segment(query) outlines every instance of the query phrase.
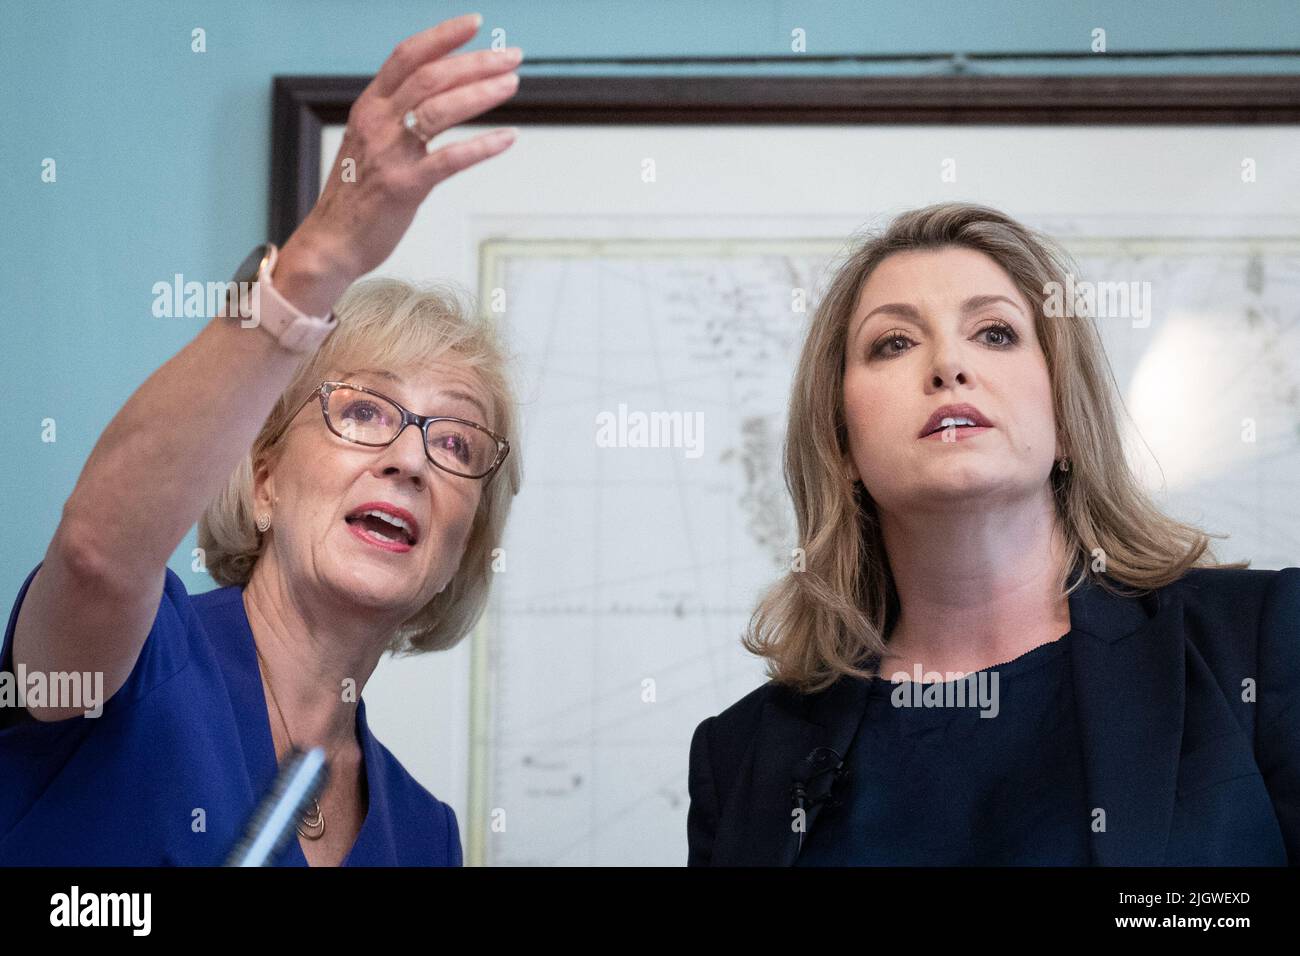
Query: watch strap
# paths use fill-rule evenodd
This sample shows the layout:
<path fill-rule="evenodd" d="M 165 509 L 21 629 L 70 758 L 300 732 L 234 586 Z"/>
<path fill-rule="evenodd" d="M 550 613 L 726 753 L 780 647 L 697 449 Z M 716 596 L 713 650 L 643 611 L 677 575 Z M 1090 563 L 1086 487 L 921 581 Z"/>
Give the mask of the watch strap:
<path fill-rule="evenodd" d="M 274 244 L 267 243 L 268 253 L 262 262 L 253 296 L 253 312 L 251 325 L 259 325 L 276 338 L 283 348 L 295 352 L 312 352 L 337 326 L 337 319 L 332 310 L 326 317 L 309 316 L 294 306 L 273 286 L 272 275 L 278 256 L 278 251 Z"/>

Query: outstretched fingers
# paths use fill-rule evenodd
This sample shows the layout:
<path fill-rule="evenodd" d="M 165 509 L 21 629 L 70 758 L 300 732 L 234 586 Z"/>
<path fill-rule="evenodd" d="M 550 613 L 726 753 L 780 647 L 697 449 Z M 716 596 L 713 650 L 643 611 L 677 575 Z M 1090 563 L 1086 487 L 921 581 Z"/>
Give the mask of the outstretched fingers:
<path fill-rule="evenodd" d="M 480 14 L 467 14 L 443 22 L 433 27 L 408 37 L 398 44 L 377 73 L 372 83 L 373 92 L 384 98 L 392 96 L 412 73 L 428 61 L 436 59 L 464 44 L 474 36 L 482 22 Z"/>
<path fill-rule="evenodd" d="M 424 63 L 408 77 L 390 99 L 394 112 L 401 115 L 428 99 L 446 91 L 499 75 L 517 67 L 522 60 L 522 51 L 518 46 L 504 49 L 464 52 L 439 60 Z"/>
<path fill-rule="evenodd" d="M 472 118 L 496 106 L 513 95 L 518 88 L 519 76 L 513 72 L 469 83 L 436 95 L 412 107 L 416 115 L 420 128 L 428 139 L 432 139 L 443 131 Z"/>
<path fill-rule="evenodd" d="M 430 189 L 436 184 L 465 169 L 506 150 L 515 140 L 518 129 L 511 127 L 495 130 L 443 146 L 431 152 L 419 162 L 418 167 L 421 177 Z"/>

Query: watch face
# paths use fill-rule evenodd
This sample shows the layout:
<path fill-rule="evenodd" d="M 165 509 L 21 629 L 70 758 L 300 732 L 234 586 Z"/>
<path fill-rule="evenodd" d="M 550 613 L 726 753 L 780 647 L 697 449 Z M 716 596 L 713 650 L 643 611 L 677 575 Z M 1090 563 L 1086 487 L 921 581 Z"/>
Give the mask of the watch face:
<path fill-rule="evenodd" d="M 255 281 L 259 273 L 262 262 L 269 253 L 269 243 L 263 243 L 255 248 L 240 265 L 232 279 L 236 283 L 251 283 Z"/>

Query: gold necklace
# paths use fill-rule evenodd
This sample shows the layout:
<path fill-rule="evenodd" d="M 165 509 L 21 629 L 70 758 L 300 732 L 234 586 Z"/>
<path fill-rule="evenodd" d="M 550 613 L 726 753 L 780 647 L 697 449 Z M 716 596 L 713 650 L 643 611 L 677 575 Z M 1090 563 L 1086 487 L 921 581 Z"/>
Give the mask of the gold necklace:
<path fill-rule="evenodd" d="M 304 814 L 297 826 L 297 832 L 307 839 L 318 840 L 322 837 L 325 831 L 325 820 L 317 798 L 312 797 L 310 812 Z M 255 643 L 255 649 L 263 668 L 266 672 L 266 683 L 290 744 L 291 748 L 295 746 L 269 677 L 269 669 L 266 665 L 265 661 Z"/>

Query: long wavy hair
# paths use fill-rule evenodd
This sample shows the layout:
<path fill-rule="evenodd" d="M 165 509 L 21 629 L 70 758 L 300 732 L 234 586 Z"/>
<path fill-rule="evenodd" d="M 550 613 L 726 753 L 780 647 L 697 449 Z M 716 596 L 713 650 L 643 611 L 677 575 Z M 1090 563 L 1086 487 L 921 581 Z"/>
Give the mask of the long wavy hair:
<path fill-rule="evenodd" d="M 450 648 L 469 633 L 487 605 L 492 575 L 492 552 L 500 543 L 511 504 L 523 480 L 516 400 L 509 371 L 509 359 L 489 318 L 478 316 L 451 286 L 431 284 L 421 287 L 391 278 L 371 278 L 352 284 L 334 306 L 339 325 L 284 390 L 248 452 L 199 520 L 198 539 L 209 573 L 220 586 L 246 585 L 269 540 L 255 528 L 253 510 L 254 464 L 267 457 L 273 464 L 282 448 L 281 438 L 298 408 L 331 368 L 367 366 L 384 369 L 408 368 L 449 356 L 461 367 L 470 369 L 485 386 L 493 430 L 508 436 L 512 448 L 499 470 L 486 481 L 458 569 L 448 585 L 398 628 L 387 648 L 396 656 Z"/>
<path fill-rule="evenodd" d="M 848 327 L 864 282 L 886 257 L 896 252 L 962 247 L 988 254 L 1007 271 L 1034 312 L 1034 325 L 1049 371 L 1059 442 L 1070 462 L 1068 471 L 1054 465 L 1050 478 L 1057 520 L 1069 550 L 1056 579 L 1063 599 L 1090 578 L 1115 593 L 1142 594 L 1176 581 L 1192 566 L 1245 567 L 1250 563 L 1219 564 L 1210 547 L 1208 533 L 1163 514 L 1145 492 L 1126 461 L 1117 416 L 1123 402 L 1092 317 L 1072 308 L 1067 317 L 1045 317 L 1045 293 L 1052 281 L 1064 289 L 1067 275 L 1079 276 L 1076 264 L 1057 243 L 997 210 L 971 203 L 945 202 L 901 213 L 882 230 L 853 238 L 814 313 L 800 356 L 790 402 L 783 471 L 797 520 L 802 559 L 765 594 L 751 618 L 742 644 L 767 660 L 768 677 L 803 693 L 816 693 L 842 676 L 871 677 L 898 609 L 898 598 L 884 546 L 877 509 L 868 492 L 844 472 L 848 448 L 843 392 Z"/>

